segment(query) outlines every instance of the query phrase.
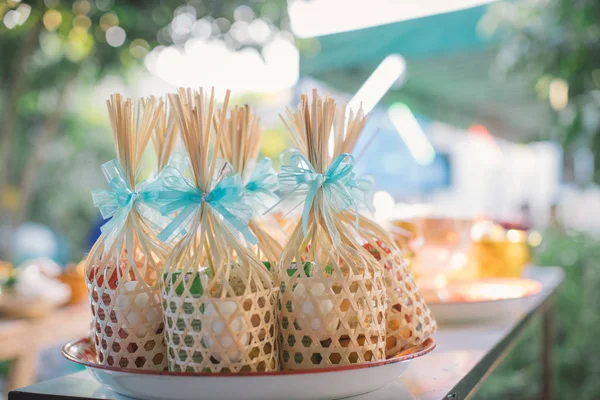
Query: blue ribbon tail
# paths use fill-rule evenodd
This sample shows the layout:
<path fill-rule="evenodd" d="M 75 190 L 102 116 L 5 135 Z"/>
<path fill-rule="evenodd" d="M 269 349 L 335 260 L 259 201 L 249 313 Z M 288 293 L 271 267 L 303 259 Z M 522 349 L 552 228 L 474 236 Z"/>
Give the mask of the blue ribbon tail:
<path fill-rule="evenodd" d="M 224 220 L 230 224 L 243 235 L 246 240 L 250 243 L 254 245 L 258 245 L 258 240 L 252 233 L 249 229 L 246 223 L 238 218 L 220 204 L 217 202 L 215 202 L 210 205 L 223 216 Z"/>
<path fill-rule="evenodd" d="M 308 233 L 308 230 L 310 211 L 313 206 L 314 199 L 320 186 L 316 185 L 312 183 L 308 193 L 303 207 L 302 218 L 303 231 L 305 238 Z"/>
<path fill-rule="evenodd" d="M 105 249 L 110 249 L 119 234 L 124 226 L 126 222 L 133 205 L 130 201 L 127 205 L 119 209 L 112 217 L 109 221 L 102 225 L 100 229 L 102 233 L 105 237 Z"/>
<path fill-rule="evenodd" d="M 187 225 L 186 222 L 190 217 L 194 211 L 198 208 L 199 204 L 190 204 L 184 208 L 165 228 L 165 229 L 161 231 L 157 237 L 160 240 L 164 242 L 169 243 L 183 231 Z"/>

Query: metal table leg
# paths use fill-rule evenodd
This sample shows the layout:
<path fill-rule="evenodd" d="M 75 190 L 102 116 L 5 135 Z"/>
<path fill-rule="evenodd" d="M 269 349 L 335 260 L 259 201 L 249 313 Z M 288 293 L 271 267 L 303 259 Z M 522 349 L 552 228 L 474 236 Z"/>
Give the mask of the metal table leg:
<path fill-rule="evenodd" d="M 552 400 L 552 354 L 554 330 L 553 331 L 554 321 L 554 308 L 552 303 L 544 312 L 542 316 L 542 347 L 541 358 L 543 371 L 542 372 L 542 391 L 541 400 Z"/>

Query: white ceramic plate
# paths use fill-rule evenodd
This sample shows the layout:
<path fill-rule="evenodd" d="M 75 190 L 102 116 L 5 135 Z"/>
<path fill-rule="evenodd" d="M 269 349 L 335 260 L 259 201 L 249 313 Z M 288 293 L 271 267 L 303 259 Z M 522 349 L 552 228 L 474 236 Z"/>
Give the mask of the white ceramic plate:
<path fill-rule="evenodd" d="M 299 371 L 279 371 L 263 373 L 248 373 L 226 374 L 162 372 L 154 371 L 141 371 L 124 368 L 108 367 L 97 364 L 94 346 L 88 337 L 65 345 L 62 352 L 67 359 L 86 366 L 88 370 L 95 379 L 116 393 L 136 399 L 151 400 L 192 400 L 213 399 L 217 400 L 242 399 L 270 400 L 289 399 L 301 400 L 308 399 L 337 399 L 371 392 L 383 387 L 398 378 L 407 368 L 411 359 L 427 354 L 435 348 L 434 339 L 427 339 L 422 345 L 405 351 L 388 360 L 372 362 L 358 365 Z"/>
<path fill-rule="evenodd" d="M 542 286 L 539 282 L 523 278 L 492 278 L 474 281 L 449 283 L 442 295 L 436 296 L 423 293 L 429 307 L 439 323 L 461 323 L 468 322 L 498 320 L 517 313 L 528 298 L 535 295 L 541 291 Z"/>

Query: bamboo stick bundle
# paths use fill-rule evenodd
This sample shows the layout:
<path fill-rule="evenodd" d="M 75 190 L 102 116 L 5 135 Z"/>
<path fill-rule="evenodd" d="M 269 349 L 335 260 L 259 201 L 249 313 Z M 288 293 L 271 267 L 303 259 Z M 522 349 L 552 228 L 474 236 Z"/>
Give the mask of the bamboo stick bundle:
<path fill-rule="evenodd" d="M 167 258 L 162 284 L 169 364 L 169 369 L 173 371 L 215 372 L 268 371 L 278 369 L 278 355 L 276 351 L 275 312 L 276 294 L 270 274 L 254 254 L 237 239 L 234 229 L 253 239 L 245 224 L 252 214 L 242 202 L 239 176 L 226 173 L 226 165 L 218 166 L 217 153 L 224 135 L 229 91 L 221 109 L 217 110 L 213 89 L 208 97 L 202 89 L 198 91 L 179 89 L 178 94 L 170 96 L 170 102 L 175 114 L 181 136 L 190 160 L 192 180 L 186 179 L 175 167 L 167 166 L 163 173 L 167 187 L 163 199 L 171 200 L 161 209 L 167 213 L 179 211 L 178 215 L 159 237 L 168 241 L 180 233 L 186 233 Z"/>
<path fill-rule="evenodd" d="M 278 269 L 281 290 L 279 314 L 281 357 L 284 369 L 292 370 L 354 364 L 384 359 L 386 298 L 382 271 L 377 262 L 355 238 L 350 228 L 338 218 L 340 214 L 354 200 L 344 194 L 351 183 L 351 159 L 345 156 L 331 157 L 330 135 L 337 107 L 332 98 L 320 98 L 315 90 L 310 101 L 307 95 L 302 95 L 300 105 L 295 111 L 287 110 L 287 118 L 282 118 L 296 143 L 296 149 L 284 154 L 279 178 L 281 190 L 288 196 L 306 196 L 301 221 L 294 230 L 284 248 Z"/>
<path fill-rule="evenodd" d="M 341 213 L 340 217 L 348 226 L 353 227 L 355 236 L 363 242 L 363 246 L 379 263 L 384 273 L 387 294 L 389 301 L 386 311 L 386 356 L 391 357 L 408 347 L 419 345 L 436 331 L 437 325 L 428 307 L 420 294 L 401 251 L 394 242 L 389 233 L 375 222 L 359 214 L 356 210 L 349 209 Z M 341 109 L 335 116 L 334 131 L 334 157 L 343 154 L 351 154 L 366 122 L 366 117 L 360 108 L 356 114 L 350 109 L 347 125 L 344 118 L 345 110 Z"/>
<path fill-rule="evenodd" d="M 159 172 L 167 165 L 174 150 L 177 140 L 177 125 L 174 113 L 165 106 L 159 116 L 152 138 L 153 144 L 157 158 L 157 171 Z"/>
<path fill-rule="evenodd" d="M 276 173 L 272 168 L 270 159 L 264 158 L 257 162 L 262 133 L 260 126 L 260 119 L 249 106 L 240 107 L 235 107 L 231 110 L 227 119 L 221 142 L 220 153 L 224 159 L 230 163 L 234 172 L 240 174 L 244 188 L 244 199 L 255 212 L 255 217 L 249 222 L 249 228 L 258 240 L 258 245 L 254 247 L 258 257 L 270 266 L 274 266 L 281 255 L 282 245 L 266 230 L 256 214 L 262 215 L 268 208 L 268 202 L 274 203 L 279 199 L 273 193 L 277 185 Z"/>
<path fill-rule="evenodd" d="M 102 234 L 91 250 L 86 260 L 86 274 L 91 303 L 93 335 L 99 362 L 103 365 L 154 370 L 165 370 L 167 363 L 158 277 L 168 250 L 156 237 L 156 232 L 153 226 L 145 217 L 143 184 L 138 183 L 139 168 L 143 154 L 158 120 L 163 112 L 164 103 L 153 98 L 143 99 L 136 103 L 115 93 L 107 102 L 117 155 L 117 159 L 103 165 L 103 172 L 110 184 L 111 190 L 95 190 L 92 194 L 96 205 L 100 210 L 104 218 L 113 217 L 102 228 Z"/>

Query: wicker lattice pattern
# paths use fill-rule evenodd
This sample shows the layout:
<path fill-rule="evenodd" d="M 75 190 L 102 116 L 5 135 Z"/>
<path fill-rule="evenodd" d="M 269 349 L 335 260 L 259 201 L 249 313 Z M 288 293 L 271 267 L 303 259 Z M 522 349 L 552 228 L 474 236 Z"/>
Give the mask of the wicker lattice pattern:
<path fill-rule="evenodd" d="M 361 363 L 385 358 L 385 320 L 386 294 L 383 282 L 383 272 L 376 260 L 363 248 L 352 232 L 339 216 L 344 209 L 339 209 L 355 202 L 345 181 L 335 181 L 341 176 L 349 177 L 354 163 L 350 156 L 339 154 L 344 135 L 344 110 L 339 109 L 330 97 L 321 98 L 314 89 L 311 102 L 304 94 L 297 109 L 287 111 L 287 120 L 282 117 L 298 149 L 279 174 L 281 189 L 288 194 L 305 193 L 309 202 L 304 204 L 303 217 L 291 235 L 283 250 L 278 272 L 281 291 L 279 309 L 281 358 L 284 369 L 302 369 Z M 353 136 L 364 124 L 361 111 L 355 116 L 351 112 L 348 121 L 348 135 Z M 342 157 L 347 163 L 342 174 L 335 178 L 336 172 L 329 170 L 339 168 Z M 292 166 L 292 158 L 302 161 Z M 346 200 L 337 202 L 342 197 Z"/>
<path fill-rule="evenodd" d="M 164 326 L 158 285 L 151 280 L 155 273 L 145 274 L 150 283 L 134 271 L 148 270 L 148 264 L 142 259 L 130 261 L 126 255 L 120 259 L 118 268 L 115 262 L 91 262 L 91 268 L 88 274 L 88 284 L 92 317 L 93 336 L 99 361 L 102 365 L 155 370 L 165 370 L 167 365 L 166 349 L 164 339 Z M 93 248 L 90 256 L 96 254 Z"/>
<path fill-rule="evenodd" d="M 418 345 L 435 332 L 436 328 L 436 323 L 421 296 L 400 251 L 385 230 L 376 223 L 358 214 L 358 226 L 356 222 L 357 214 L 355 210 L 349 209 L 340 214 L 340 218 L 345 226 L 352 231 L 351 235 L 359 240 L 364 248 L 378 264 L 379 270 L 383 272 L 387 295 L 386 328 L 386 356 L 392 356 L 407 347 Z M 350 154 L 355 153 L 356 144 L 366 122 L 366 117 L 360 108 L 355 115 L 351 109 L 346 119 L 346 109 L 342 108 L 335 111 L 333 127 L 334 133 L 334 141 L 333 158 L 345 153 Z M 362 190 L 363 195 L 362 202 L 369 206 L 368 190 Z"/>
<path fill-rule="evenodd" d="M 229 251 L 225 251 L 226 240 L 235 241 L 234 237 L 221 224 L 222 236 L 216 237 L 215 246 L 220 249 L 223 261 L 218 264 L 222 266 L 214 272 L 209 268 L 194 268 L 193 265 L 202 265 L 207 256 L 198 240 L 198 236 L 192 236 L 175 247 L 172 256 L 168 260 L 168 268 L 163 280 L 163 302 L 170 371 L 214 372 L 271 371 L 279 368 L 276 344 L 276 322 L 275 307 L 277 292 L 272 289 L 272 283 L 269 273 L 250 251 L 240 245 L 235 246 Z M 211 254 L 218 257 L 219 250 Z"/>
<path fill-rule="evenodd" d="M 383 271 L 388 301 L 386 312 L 386 356 L 392 356 L 408 347 L 418 345 L 433 334 L 437 328 L 435 320 L 421 295 L 405 262 L 400 251 L 387 233 L 378 224 L 361 215 L 359 221 L 358 235 L 365 241 L 364 246 L 378 263 Z M 352 212 L 345 212 L 342 218 L 349 224 L 355 220 Z"/>
<path fill-rule="evenodd" d="M 420 344 L 435 333 L 437 326 L 436 322 L 420 293 L 405 263 L 396 249 L 384 259 L 386 266 L 384 275 L 389 301 L 389 305 L 386 311 L 386 355 L 391 356 L 408 347 Z"/>
<path fill-rule="evenodd" d="M 164 115 L 163 103 L 153 98 L 140 100 L 137 104 L 119 95 L 113 95 L 107 103 L 114 135 L 120 179 L 110 175 L 111 192 L 100 191 L 97 205 L 113 209 L 111 224 L 103 226 L 103 233 L 93 247 L 86 260 L 86 275 L 91 307 L 93 336 L 99 363 L 105 365 L 141 369 L 166 370 L 167 361 L 158 277 L 168 250 L 166 246 L 158 241 L 153 225 L 142 217 L 136 191 L 136 180 L 142 155 L 154 131 L 158 119 Z M 103 202 L 118 197 L 118 204 Z"/>
<path fill-rule="evenodd" d="M 276 293 L 269 289 L 244 295 L 222 298 L 213 298 L 209 296 L 198 296 L 194 285 L 189 283 L 199 279 L 208 285 L 208 277 L 202 279 L 202 273 L 195 272 L 188 275 L 183 284 L 178 286 L 179 290 L 173 285 L 166 285 L 163 293 L 169 358 L 169 367 L 170 371 L 205 372 L 229 372 L 250 371 L 261 372 L 275 370 L 278 366 L 275 339 L 276 319 L 273 313 L 276 300 Z"/>
<path fill-rule="evenodd" d="M 278 369 L 278 352 L 276 346 L 276 293 L 273 289 L 273 277 L 253 252 L 246 247 L 225 223 L 223 214 L 207 202 L 201 201 L 190 214 L 185 236 L 174 248 L 167 260 L 162 282 L 162 291 L 169 365 L 171 371 L 215 372 L 268 371 Z M 203 193 L 210 193 L 224 176 L 223 169 L 217 167 L 216 155 L 208 149 L 220 148 L 219 141 L 223 139 L 229 92 L 221 109 L 215 111 L 213 91 L 208 99 L 202 91 L 181 90 L 176 96 L 171 96 L 171 103 L 176 113 L 183 141 L 191 161 L 192 184 Z"/>
<path fill-rule="evenodd" d="M 293 370 L 352 364 L 384 359 L 384 343 L 385 293 L 382 289 L 382 275 L 373 270 L 373 277 L 369 274 L 346 277 L 329 276 L 321 271 L 314 271 L 314 275 L 307 278 L 303 272 L 281 281 L 280 325 L 280 336 L 281 356 L 284 369 Z"/>
<path fill-rule="evenodd" d="M 287 268 L 279 271 L 281 290 L 279 309 L 279 341 L 283 368 L 289 370 L 320 368 L 336 365 L 345 365 L 384 359 L 386 296 L 382 273 L 378 266 L 359 245 L 347 237 L 344 245 L 333 249 L 329 236 L 322 228 L 314 225 L 307 244 L 305 240 L 302 254 L 295 257 L 299 262 L 288 263 L 289 250 L 295 247 L 295 242 L 302 238 L 302 227 L 298 225 L 284 251 L 283 263 Z"/>

